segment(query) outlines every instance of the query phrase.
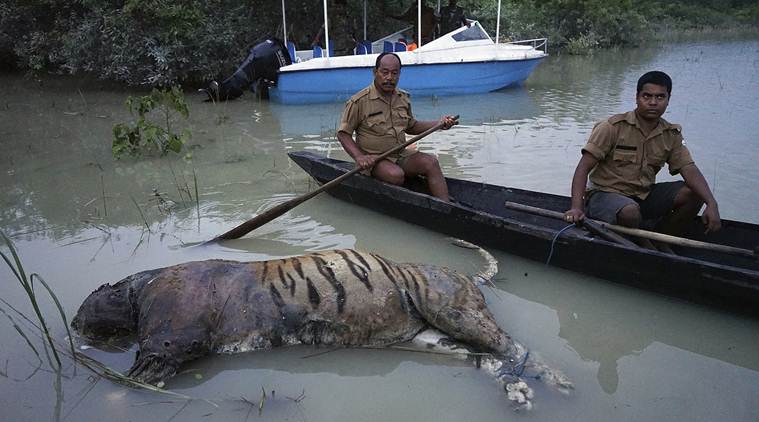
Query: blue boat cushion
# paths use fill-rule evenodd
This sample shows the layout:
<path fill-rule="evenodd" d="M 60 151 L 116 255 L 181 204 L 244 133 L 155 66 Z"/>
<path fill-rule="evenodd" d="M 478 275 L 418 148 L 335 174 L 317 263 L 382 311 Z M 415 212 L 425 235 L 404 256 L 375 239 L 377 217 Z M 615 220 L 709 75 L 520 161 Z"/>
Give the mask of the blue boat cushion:
<path fill-rule="evenodd" d="M 395 45 L 395 52 L 399 52 L 406 51 L 406 44 L 400 42 L 396 42 Z"/>
<path fill-rule="evenodd" d="M 313 58 L 319 58 L 323 56 L 323 51 L 321 47 L 317 45 L 313 46 Z"/>
<path fill-rule="evenodd" d="M 295 45 L 292 41 L 288 41 L 287 44 L 287 49 L 290 56 L 291 62 L 294 63 L 296 62 Z"/>
<path fill-rule="evenodd" d="M 361 43 L 365 48 L 366 54 L 372 54 L 372 45 L 371 41 L 367 40 L 363 40 Z"/>
<path fill-rule="evenodd" d="M 394 48 L 393 43 L 388 41 L 384 41 L 383 44 L 383 52 L 394 52 Z"/>

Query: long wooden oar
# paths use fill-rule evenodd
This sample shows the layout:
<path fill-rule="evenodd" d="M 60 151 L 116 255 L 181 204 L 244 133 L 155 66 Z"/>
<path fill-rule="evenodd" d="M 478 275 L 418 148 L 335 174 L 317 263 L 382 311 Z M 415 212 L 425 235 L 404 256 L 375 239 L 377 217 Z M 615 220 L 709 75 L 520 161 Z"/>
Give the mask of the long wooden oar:
<path fill-rule="evenodd" d="M 324 191 L 340 183 L 347 178 L 363 170 L 359 166 L 327 183 L 326 183 L 316 190 L 292 199 L 286 202 L 276 206 L 224 233 L 216 237 L 212 241 L 235 239 L 239 238 L 278 217 L 302 203 Z M 442 121 L 431 128 L 401 144 L 385 152 L 377 157 L 375 163 L 380 161 L 390 155 L 399 151 L 416 142 L 443 127 Z M 456 115 L 453 119 L 457 123 L 459 115 Z"/>
<path fill-rule="evenodd" d="M 747 257 L 756 258 L 759 256 L 757 252 L 746 249 L 705 242 L 669 235 L 661 233 L 615 225 L 596 220 L 585 218 L 584 222 L 594 224 L 604 229 L 612 230 L 619 233 L 662 242 L 679 246 L 708 250 Z M 507 201 L 505 204 L 506 208 L 557 219 L 564 220 L 564 214 L 560 212 L 544 209 Z"/>

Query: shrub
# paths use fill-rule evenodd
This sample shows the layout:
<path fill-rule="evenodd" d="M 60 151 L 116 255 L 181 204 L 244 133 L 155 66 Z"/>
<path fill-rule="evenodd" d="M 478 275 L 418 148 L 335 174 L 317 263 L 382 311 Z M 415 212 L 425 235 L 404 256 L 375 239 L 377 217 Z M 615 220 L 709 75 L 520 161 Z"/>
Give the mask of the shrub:
<path fill-rule="evenodd" d="M 114 126 L 113 131 L 112 154 L 117 159 L 127 154 L 134 156 L 140 156 L 144 152 L 154 150 L 164 155 L 170 151 L 177 153 L 181 152 L 182 147 L 190 137 L 190 132 L 186 129 L 178 134 L 172 126 L 178 114 L 186 120 L 189 116 L 189 111 L 182 92 L 177 85 L 168 90 L 153 89 L 150 95 L 138 97 L 129 96 L 126 101 L 126 105 L 132 115 L 138 117 L 134 125 L 118 124 Z"/>

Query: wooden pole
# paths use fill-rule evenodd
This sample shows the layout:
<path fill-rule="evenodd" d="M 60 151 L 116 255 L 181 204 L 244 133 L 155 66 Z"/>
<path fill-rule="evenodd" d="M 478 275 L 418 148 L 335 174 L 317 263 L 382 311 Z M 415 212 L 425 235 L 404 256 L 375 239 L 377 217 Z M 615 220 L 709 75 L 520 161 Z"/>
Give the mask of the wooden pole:
<path fill-rule="evenodd" d="M 612 230 L 619 233 L 661 242 L 679 246 L 713 251 L 753 258 L 757 258 L 758 254 L 754 251 L 746 249 L 700 241 L 669 235 L 661 233 L 615 225 L 600 221 L 586 218 L 584 221 L 598 226 L 604 229 Z M 544 209 L 507 201 L 505 205 L 507 208 L 520 211 L 557 219 L 564 220 L 564 214 L 560 212 Z"/>
<path fill-rule="evenodd" d="M 292 199 L 269 210 L 216 237 L 212 241 L 235 239 L 239 238 L 274 219 L 278 217 L 302 203 L 322 192 L 340 183 L 349 177 L 363 170 L 357 167 L 350 171 L 326 183 L 319 188 L 311 192 Z M 400 151 L 439 129 L 443 126 L 442 121 L 431 128 L 405 142 L 393 148 L 378 156 L 375 163 L 380 161 L 390 155 Z M 457 121 L 459 116 L 457 115 L 452 120 Z"/>

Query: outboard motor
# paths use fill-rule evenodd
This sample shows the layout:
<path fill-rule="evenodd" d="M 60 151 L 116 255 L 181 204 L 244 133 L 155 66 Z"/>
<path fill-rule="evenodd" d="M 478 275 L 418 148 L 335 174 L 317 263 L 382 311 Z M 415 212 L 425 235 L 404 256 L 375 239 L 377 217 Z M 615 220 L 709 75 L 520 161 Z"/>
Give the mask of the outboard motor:
<path fill-rule="evenodd" d="M 244 91 L 253 83 L 257 83 L 259 87 L 265 87 L 276 82 L 278 68 L 292 64 L 288 51 L 280 40 L 275 38 L 270 38 L 250 49 L 250 53 L 233 75 L 222 82 L 211 81 L 206 89 L 202 89 L 209 95 L 209 101 L 214 101 L 234 99 L 242 95 Z"/>

